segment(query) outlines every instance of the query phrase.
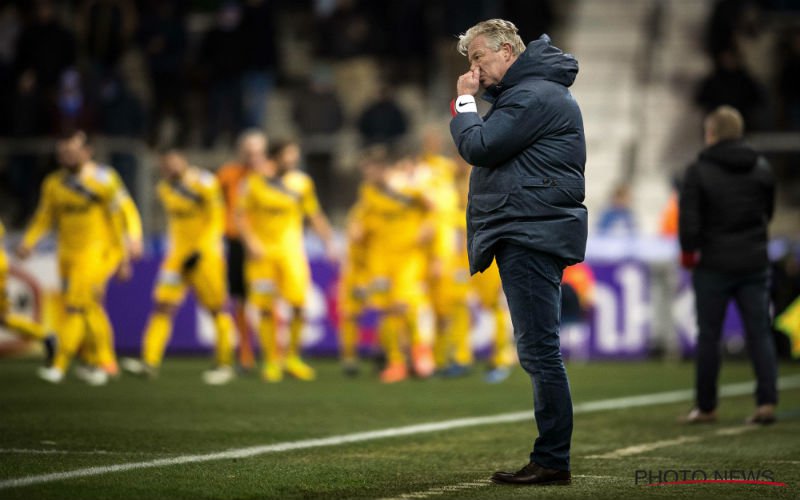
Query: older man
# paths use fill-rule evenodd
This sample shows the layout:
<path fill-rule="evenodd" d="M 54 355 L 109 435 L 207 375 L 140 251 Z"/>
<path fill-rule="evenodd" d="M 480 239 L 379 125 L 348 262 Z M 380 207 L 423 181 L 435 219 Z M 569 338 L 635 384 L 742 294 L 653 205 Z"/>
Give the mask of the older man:
<path fill-rule="evenodd" d="M 471 273 L 483 272 L 496 258 L 511 314 L 520 362 L 533 382 L 535 416 L 539 434 L 527 465 L 517 472 L 496 472 L 491 479 L 498 484 L 568 484 L 571 480 L 569 454 L 573 420 L 569 385 L 559 346 L 560 288 L 563 269 L 584 259 L 587 230 L 587 212 L 582 202 L 584 198 L 585 141 L 581 113 L 568 88 L 577 76 L 577 60 L 552 45 L 546 34 L 525 47 L 512 22 L 494 19 L 478 23 L 460 37 L 458 50 L 469 58 L 470 70 L 459 78 L 450 131 L 462 157 L 474 166 L 471 176 L 468 215 L 468 249 Z M 483 118 L 478 114 L 474 97 L 482 86 L 492 108 Z"/>

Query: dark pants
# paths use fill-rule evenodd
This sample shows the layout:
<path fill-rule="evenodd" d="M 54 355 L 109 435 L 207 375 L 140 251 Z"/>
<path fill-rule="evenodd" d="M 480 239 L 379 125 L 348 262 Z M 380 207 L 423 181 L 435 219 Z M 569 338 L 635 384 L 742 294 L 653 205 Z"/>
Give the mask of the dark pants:
<path fill-rule="evenodd" d="M 777 365 L 775 349 L 771 333 L 769 310 L 768 270 L 747 274 L 723 273 L 697 268 L 693 274 L 693 279 L 699 332 L 696 359 L 696 378 L 697 406 L 701 411 L 708 412 L 716 408 L 718 401 L 718 389 L 717 385 L 721 362 L 721 340 L 722 328 L 728 304 L 731 298 L 735 299 L 744 324 L 746 344 L 756 376 L 756 401 L 758 405 L 777 404 Z"/>
<path fill-rule="evenodd" d="M 571 396 L 567 375 L 561 356 L 559 337 L 561 290 L 560 286 L 564 267 L 563 261 L 555 256 L 507 243 L 501 243 L 495 251 L 503 287 L 509 305 L 520 364 L 531 378 L 533 384 L 535 417 L 539 435 L 534 444 L 530 459 L 542 467 L 569 471 L 569 457 L 573 420 Z"/>

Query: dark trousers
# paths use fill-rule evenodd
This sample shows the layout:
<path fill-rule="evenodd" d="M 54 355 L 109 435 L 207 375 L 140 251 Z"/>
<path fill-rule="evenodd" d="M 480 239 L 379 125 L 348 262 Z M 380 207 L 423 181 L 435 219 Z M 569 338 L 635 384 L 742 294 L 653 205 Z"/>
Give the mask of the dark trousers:
<path fill-rule="evenodd" d="M 744 324 L 746 344 L 757 380 L 755 397 L 758 405 L 777 404 L 777 365 L 775 348 L 771 333 L 769 310 L 769 270 L 746 274 L 726 273 L 696 268 L 693 275 L 698 327 L 698 341 L 696 357 L 696 386 L 697 406 L 701 411 L 708 412 L 716 408 L 718 401 L 718 378 L 721 362 L 721 340 L 722 328 L 728 304 L 731 298 L 735 300 Z"/>
<path fill-rule="evenodd" d="M 560 288 L 564 264 L 558 257 L 513 244 L 501 243 L 495 251 L 495 256 L 499 269 L 503 288 L 509 305 L 520 364 L 532 379 L 535 417 L 539 435 L 534 444 L 530 459 L 542 467 L 569 471 L 569 457 L 573 420 L 571 395 L 566 371 L 561 357 L 559 337 L 561 292 Z"/>

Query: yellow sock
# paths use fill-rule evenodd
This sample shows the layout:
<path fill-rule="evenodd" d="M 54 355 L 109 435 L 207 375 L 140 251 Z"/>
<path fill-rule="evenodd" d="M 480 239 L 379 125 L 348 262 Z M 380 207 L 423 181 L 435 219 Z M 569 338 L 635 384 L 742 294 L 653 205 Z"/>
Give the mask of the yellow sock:
<path fill-rule="evenodd" d="M 511 364 L 510 353 L 510 341 L 507 328 L 507 319 L 505 311 L 501 306 L 497 305 L 492 310 L 495 322 L 494 349 L 492 359 L 492 364 L 496 367 L 507 367 Z"/>
<path fill-rule="evenodd" d="M 401 338 L 401 333 L 403 320 L 397 314 L 385 314 L 381 320 L 379 329 L 380 340 L 384 350 L 388 364 L 405 363 L 405 356 L 402 349 Z"/>
<path fill-rule="evenodd" d="M 470 313 L 468 305 L 465 303 L 454 308 L 449 326 L 449 336 L 452 340 L 454 352 L 454 361 L 461 365 L 471 365 L 473 362 L 473 355 L 471 346 L 470 331 Z"/>
<path fill-rule="evenodd" d="M 274 317 L 269 313 L 262 312 L 258 330 L 259 338 L 261 345 L 263 359 L 265 363 L 275 363 L 279 361 L 279 353 L 277 341 L 277 331 Z"/>
<path fill-rule="evenodd" d="M 85 311 L 81 310 L 68 310 L 64 316 L 64 320 L 61 328 L 59 332 L 59 346 L 53 362 L 53 366 L 65 373 L 78 348 L 84 340 L 87 327 Z"/>
<path fill-rule="evenodd" d="M 450 354 L 452 343 L 450 332 L 450 322 L 444 322 L 437 317 L 436 321 L 437 327 L 435 333 L 433 348 L 434 360 L 437 368 L 442 368 L 446 367 L 450 360 Z"/>
<path fill-rule="evenodd" d="M 400 338 L 402 343 L 404 337 L 403 333 L 407 334 L 406 341 L 412 346 L 417 346 L 425 343 L 425 339 L 422 338 L 422 333 L 419 327 L 419 312 L 417 307 L 409 306 L 405 313 L 402 314 L 402 322 L 405 327 L 400 330 L 401 334 Z"/>
<path fill-rule="evenodd" d="M 159 312 L 155 312 L 151 314 L 147 328 L 144 335 L 142 357 L 144 362 L 153 367 L 157 367 L 161 364 L 168 341 L 171 334 L 172 326 L 172 319 L 170 315 Z"/>
<path fill-rule="evenodd" d="M 87 318 L 94 342 L 94 347 L 93 352 L 95 364 L 105 367 L 116 365 L 117 361 L 114 346 L 114 339 L 113 328 L 104 307 L 98 303 L 89 308 L 87 312 Z"/>
<path fill-rule="evenodd" d="M 23 337 L 36 340 L 43 340 L 45 337 L 45 332 L 42 326 L 29 318 L 18 314 L 8 313 L 3 319 L 3 321 L 7 327 L 23 336 Z"/>
<path fill-rule="evenodd" d="M 231 366 L 233 355 L 232 338 L 234 326 L 232 317 L 226 312 L 220 312 L 214 315 L 214 320 L 216 331 L 215 361 L 218 366 Z"/>
<path fill-rule="evenodd" d="M 340 331 L 341 358 L 345 361 L 353 361 L 357 359 L 357 349 L 359 333 L 358 328 L 358 322 L 356 318 L 348 317 L 341 320 Z"/>
<path fill-rule="evenodd" d="M 304 323 L 302 313 L 295 312 L 292 317 L 289 324 L 289 344 L 287 353 L 288 357 L 299 357 L 301 350 L 301 339 L 303 324 Z"/>

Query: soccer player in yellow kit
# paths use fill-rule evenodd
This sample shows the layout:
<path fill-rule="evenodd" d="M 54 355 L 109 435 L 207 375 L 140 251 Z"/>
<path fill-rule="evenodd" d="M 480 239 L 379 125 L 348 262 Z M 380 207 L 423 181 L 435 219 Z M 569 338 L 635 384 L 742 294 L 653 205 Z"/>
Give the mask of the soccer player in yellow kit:
<path fill-rule="evenodd" d="M 141 257 L 143 250 L 143 239 L 141 218 L 134 202 L 116 171 L 111 167 L 97 164 L 92 158 L 92 150 L 85 140 L 79 151 L 84 170 L 103 170 L 107 173 L 114 188 L 117 192 L 117 200 L 124 237 L 124 246 L 120 246 L 120 241 L 116 238 L 113 224 L 107 224 L 105 235 L 107 247 L 104 257 L 105 271 L 102 273 L 105 277 L 100 300 L 103 303 L 108 282 L 115 276 L 121 280 L 126 281 L 132 276 L 132 270 L 125 258 L 126 252 L 130 259 L 136 260 Z M 96 368 L 102 369 L 110 376 L 118 376 L 119 370 L 114 345 L 113 328 L 104 308 L 96 308 L 92 310 L 90 321 L 95 334 L 86 339 L 79 352 L 79 357 L 86 365 L 76 367 L 76 375 L 82 379 L 92 378 L 93 374 L 86 371 Z"/>
<path fill-rule="evenodd" d="M 426 268 L 427 250 L 435 235 L 433 203 L 429 198 L 424 186 L 414 180 L 415 159 L 410 155 L 404 155 L 385 168 L 379 182 L 364 185 L 359 195 L 359 203 L 363 204 L 365 241 L 368 271 L 373 280 L 370 286 L 370 303 L 381 312 L 380 335 L 388 363 L 381 374 L 381 380 L 386 383 L 398 382 L 408 377 L 405 348 L 410 346 L 415 374 L 420 377 L 430 376 L 435 368 L 430 346 L 422 337 L 419 326 L 419 311 L 426 301 L 424 281 Z"/>
<path fill-rule="evenodd" d="M 199 302 L 212 316 L 216 332 L 215 367 L 202 373 L 204 382 L 213 385 L 227 384 L 234 378 L 232 345 L 233 321 L 226 309 L 228 299 L 223 244 L 224 208 L 221 191 L 216 177 L 210 172 L 189 165 L 187 159 L 179 151 L 172 149 L 164 152 L 159 159 L 162 178 L 156 189 L 167 216 L 168 232 L 168 251 L 161 265 L 154 292 L 155 305 L 144 334 L 141 360 L 125 359 L 122 368 L 135 374 L 155 377 L 163 359 L 165 349 L 172 331 L 174 313 L 182 302 L 189 287 L 194 291 Z"/>
<path fill-rule="evenodd" d="M 68 367 L 77 350 L 85 340 L 97 345 L 104 326 L 97 326 L 107 317 L 103 308 L 102 299 L 108 272 L 109 230 L 113 236 L 116 247 L 122 249 L 120 265 L 128 266 L 127 248 L 124 242 L 120 201 L 122 195 L 109 170 L 86 162 L 84 151 L 87 142 L 85 134 L 78 132 L 58 142 L 59 155 L 63 168 L 47 176 L 43 182 L 41 198 L 34 217 L 17 250 L 20 259 L 29 256 L 36 243 L 53 228 L 57 230 L 59 271 L 62 283 L 63 317 L 59 325 L 59 347 L 51 367 L 39 369 L 39 377 L 53 383 L 61 382 Z M 107 381 L 107 374 L 101 370 L 95 370 L 84 380 L 93 385 L 101 385 Z"/>
<path fill-rule="evenodd" d="M 300 151 L 296 142 L 288 141 L 272 146 L 270 156 L 272 161 L 258 166 L 243 182 L 239 199 L 238 220 L 242 237 L 247 250 L 245 270 L 249 302 L 258 308 L 260 316 L 258 331 L 264 360 L 262 376 L 267 383 L 281 381 L 284 372 L 300 380 L 309 381 L 316 378 L 315 370 L 300 358 L 304 303 L 311 284 L 309 263 L 304 250 L 303 231 L 304 220 L 308 218 L 313 229 L 322 239 L 329 257 L 334 255 L 332 230 L 318 203 L 312 178 L 296 169 L 300 159 Z M 278 343 L 275 304 L 279 297 L 291 306 L 291 317 L 289 321 L 289 342 L 286 357 L 282 359 Z"/>
<path fill-rule="evenodd" d="M 5 229 L 4 225 L 0 221 L 0 324 L 25 338 L 43 342 L 47 356 L 47 364 L 51 363 L 54 353 L 56 341 L 55 337 L 46 335 L 44 328 L 37 322 L 29 318 L 11 312 L 7 294 L 7 281 L 9 268 L 8 264 L 8 260 L 4 245 Z"/>
<path fill-rule="evenodd" d="M 358 374 L 358 363 L 359 321 L 368 304 L 370 282 L 372 281 L 367 264 L 367 252 L 364 235 L 365 227 L 365 216 L 362 203 L 356 203 L 348 213 L 346 230 L 347 240 L 346 256 L 342 263 L 339 284 L 339 298 L 338 303 L 339 321 L 340 355 L 344 373 L 350 377 Z M 363 190 L 368 185 L 376 183 L 382 174 L 386 161 L 386 150 L 381 147 L 373 147 L 365 152 L 359 163 L 363 178 L 359 191 Z"/>

